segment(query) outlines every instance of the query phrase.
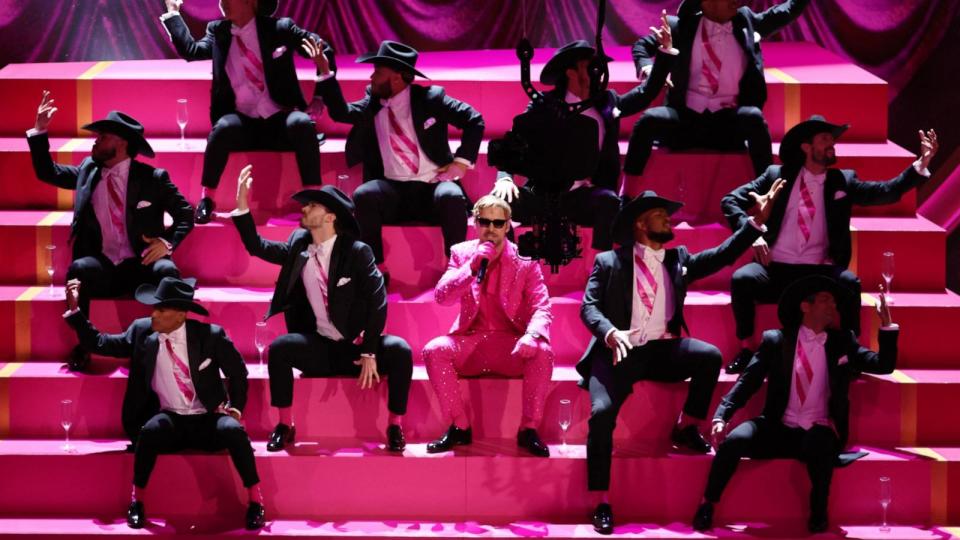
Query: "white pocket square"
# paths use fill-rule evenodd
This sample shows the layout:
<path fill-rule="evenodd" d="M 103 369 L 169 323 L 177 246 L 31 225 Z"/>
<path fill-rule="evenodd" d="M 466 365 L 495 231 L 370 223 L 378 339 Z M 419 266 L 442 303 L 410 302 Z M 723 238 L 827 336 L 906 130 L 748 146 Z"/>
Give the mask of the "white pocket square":
<path fill-rule="evenodd" d="M 342 277 L 338 280 L 337 284 L 337 288 L 338 287 L 345 285 L 351 281 L 351 278 L 347 277 Z"/>
<path fill-rule="evenodd" d="M 199 366 L 197 371 L 201 371 L 207 368 L 212 363 L 212 359 L 210 358 L 206 358 Z"/>
<path fill-rule="evenodd" d="M 436 125 L 436 120 L 434 117 L 430 117 L 424 122 L 423 127 L 424 130 L 428 129 L 434 125 L 435 123 Z"/>
<path fill-rule="evenodd" d="M 287 50 L 287 46 L 280 46 L 272 52 L 272 59 L 276 59 L 283 55 Z"/>
<path fill-rule="evenodd" d="M 847 196 L 847 193 L 844 191 L 836 191 L 834 195 L 834 200 L 838 200 L 843 198 Z"/>
<path fill-rule="evenodd" d="M 147 200 L 142 200 L 137 203 L 137 209 L 139 209 L 146 208 L 152 206 L 151 202 Z"/>
<path fill-rule="evenodd" d="M 838 359 L 838 365 L 842 366 L 843 365 L 847 364 L 849 361 L 848 357 L 849 356 L 845 355 Z"/>
<path fill-rule="evenodd" d="M 687 267 L 685 266 L 684 265 L 681 269 L 681 274 L 682 276 L 686 276 L 688 271 Z"/>

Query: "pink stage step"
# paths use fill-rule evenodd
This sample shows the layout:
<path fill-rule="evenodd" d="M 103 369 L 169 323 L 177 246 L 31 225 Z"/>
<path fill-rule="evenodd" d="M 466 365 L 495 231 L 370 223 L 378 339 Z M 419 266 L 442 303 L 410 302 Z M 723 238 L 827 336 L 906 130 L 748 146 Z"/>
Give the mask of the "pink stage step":
<path fill-rule="evenodd" d="M 76 341 L 73 331 L 59 319 L 64 311 L 63 292 L 57 291 L 50 297 L 45 287 L 3 286 L 0 290 L 0 358 L 16 360 L 55 360 L 64 359 Z M 956 368 L 956 354 L 942 346 L 944 328 L 960 327 L 960 296 L 950 292 L 938 293 L 895 293 L 894 319 L 902 325 L 899 347 L 902 368 Z M 210 310 L 210 320 L 223 325 L 242 353 L 250 359 L 254 358 L 253 333 L 254 324 L 266 311 L 271 291 L 266 289 L 226 288 L 206 287 L 198 290 L 197 299 Z M 423 346 L 432 338 L 447 332 L 457 314 L 456 307 L 436 305 L 430 292 L 420 296 L 404 299 L 395 294 L 390 295 L 386 332 L 404 337 L 418 357 Z M 740 348 L 735 337 L 728 293 L 715 291 L 692 291 L 687 297 L 686 318 L 692 335 L 719 346 L 725 358 L 731 358 Z M 554 318 L 552 340 L 558 366 L 574 365 L 585 349 L 590 336 L 580 320 L 579 314 L 582 292 L 552 298 Z M 91 308 L 93 321 L 104 331 L 117 332 L 126 328 L 132 319 L 149 314 L 146 307 L 130 299 L 94 300 Z M 877 319 L 872 308 L 873 297 L 865 295 L 861 315 L 864 343 L 874 342 Z M 774 305 L 761 305 L 758 311 L 757 329 L 777 327 Z M 269 327 L 275 334 L 283 332 L 282 316 L 270 319 Z"/>
<path fill-rule="evenodd" d="M 61 436 L 59 400 L 73 399 L 77 412 L 71 436 L 80 439 L 125 438 L 118 413 L 126 382 L 126 363 L 97 360 L 91 374 L 70 373 L 60 363 L 38 362 L 0 364 L 0 378 L 6 386 L 0 394 L 0 410 L 9 411 L 9 422 L 0 437 L 15 439 L 56 439 Z M 956 387 L 960 382 L 960 370 L 900 370 L 889 376 L 867 375 L 854 383 L 851 390 L 851 444 L 890 446 L 960 446 L 960 427 L 940 419 L 941 412 L 960 408 Z M 385 384 L 374 391 L 360 391 L 354 378 L 296 379 L 294 416 L 297 423 L 299 444 L 308 445 L 321 438 L 349 437 L 380 443 L 387 425 Z M 680 411 L 686 395 L 687 384 L 640 382 L 621 411 L 615 436 L 619 447 L 646 454 L 662 454 L 669 451 L 668 435 L 675 417 L 663 411 Z M 516 434 L 521 406 L 521 379 L 476 378 L 460 381 L 477 440 L 508 439 Z M 560 399 L 570 399 L 573 423 L 566 436 L 570 444 L 585 444 L 590 406 L 588 393 L 576 386 L 580 376 L 570 367 L 556 367 L 539 433 L 551 444 L 562 442 L 562 434 L 557 424 Z M 439 436 L 448 427 L 423 367 L 417 366 L 414 375 L 405 427 L 408 442 L 426 442 Z M 266 441 L 278 418 L 270 406 L 266 373 L 251 361 L 249 400 L 244 412 L 244 423 L 253 440 Z M 760 414 L 764 397 L 761 391 L 735 419 L 736 423 Z M 737 378 L 723 373 L 710 408 L 710 415 Z"/>
<path fill-rule="evenodd" d="M 175 60 L 152 60 L 148 61 L 84 62 L 36 64 L 11 64 L 0 70 L 0 92 L 9 97 L 0 106 L 0 116 L 6 119 L 0 135 L 16 136 L 34 124 L 36 107 L 43 90 L 50 90 L 60 110 L 51 128 L 56 136 L 77 136 L 80 126 L 112 109 L 120 109 L 144 123 L 148 136 L 180 136 L 176 118 L 176 98 L 189 99 L 188 135 L 205 137 L 209 129 L 210 63 Z M 865 70 L 811 43 L 764 43 L 764 51 L 769 98 L 764 111 L 773 136 L 778 140 L 789 127 L 813 114 L 822 114 L 833 121 L 853 123 L 846 137 L 856 141 L 883 141 L 887 135 L 888 84 Z M 519 65 L 513 50 L 426 52 L 421 55 L 417 66 L 432 79 L 428 83 L 445 86 L 448 94 L 473 105 L 484 115 L 488 137 L 498 136 L 510 127 L 513 116 L 523 111 L 528 101 L 519 84 Z M 339 77 L 346 97 L 359 100 L 368 82 L 370 66 L 354 64 L 351 56 L 338 57 Z M 637 84 L 629 47 L 609 47 L 606 52 L 617 60 L 610 65 L 611 87 L 623 93 Z M 313 94 L 315 70 L 311 62 L 298 58 L 298 74 L 305 97 Z M 333 123 L 324 115 L 319 128 L 333 135 L 345 135 L 348 126 Z M 532 74 L 534 81 L 553 49 L 537 49 Z M 163 98 L 141 100 L 145 88 L 163 86 Z M 637 116 L 621 122 L 621 135 L 628 135 Z"/>
<path fill-rule="evenodd" d="M 568 447 L 567 455 L 542 459 L 519 454 L 513 441 L 483 441 L 457 452 L 428 456 L 422 443 L 409 445 L 403 456 L 391 455 L 373 444 L 347 439 L 330 439 L 297 449 L 296 454 L 264 452 L 264 443 L 255 443 L 262 486 L 270 519 L 476 521 L 501 525 L 518 520 L 584 523 L 592 507 L 585 489 L 584 447 Z M 0 474 L 13 489 L 0 489 L 0 515 L 7 517 L 91 517 L 112 521 L 123 512 L 129 499 L 132 456 L 122 452 L 124 441 L 76 441 L 77 453 L 65 454 L 60 447 L 63 441 L 6 441 L 0 441 Z M 957 487 L 958 476 L 941 477 L 943 469 L 955 467 L 959 452 L 953 448 L 911 448 L 881 449 L 869 447 L 870 455 L 849 467 L 835 471 L 829 514 L 834 523 L 874 524 L 879 520 L 878 476 L 889 476 L 896 492 L 891 521 L 922 525 L 945 522 L 947 512 L 956 513 L 957 501 L 939 499 Z M 618 451 L 614 458 L 611 500 L 620 521 L 686 522 L 699 501 L 711 457 L 674 455 L 648 456 Z M 226 454 L 189 454 L 161 457 L 146 495 L 150 515 L 155 518 L 193 517 L 201 521 L 217 514 L 243 515 L 242 489 Z M 803 464 L 792 461 L 744 462 L 717 509 L 716 521 L 805 522 L 808 484 Z"/>

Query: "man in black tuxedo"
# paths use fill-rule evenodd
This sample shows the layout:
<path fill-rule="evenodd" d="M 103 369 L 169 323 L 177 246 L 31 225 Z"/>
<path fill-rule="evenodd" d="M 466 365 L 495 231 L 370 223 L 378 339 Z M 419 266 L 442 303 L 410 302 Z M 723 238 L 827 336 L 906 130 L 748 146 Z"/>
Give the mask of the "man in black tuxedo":
<path fill-rule="evenodd" d="M 881 291 L 877 312 L 881 322 L 878 353 L 861 346 L 854 332 L 830 328 L 841 317 L 836 306 L 852 301 L 859 305 L 859 297 L 853 297 L 846 287 L 825 276 L 812 275 L 794 282 L 783 294 L 777 311 L 784 329 L 764 332 L 762 345 L 734 386 L 722 400 L 714 415 L 712 432 L 715 439 L 721 438 L 732 417 L 767 380 L 765 405 L 761 416 L 738 425 L 719 446 L 711 467 L 703 499 L 693 519 L 693 527 L 700 532 L 711 528 L 714 508 L 742 458 L 794 458 L 805 462 L 811 482 L 809 532 L 824 532 L 828 526 L 827 503 L 833 469 L 847 441 L 849 420 L 848 384 L 861 373 L 890 374 L 896 367 L 898 326 L 892 322 L 885 296 Z M 862 456 L 855 454 L 842 456 L 845 463 Z"/>
<path fill-rule="evenodd" d="M 582 377 L 581 385 L 589 390 L 592 404 L 587 443 L 588 490 L 598 493 L 600 501 L 593 515 L 594 529 L 601 534 L 612 534 L 613 514 L 608 500 L 614 427 L 620 407 L 632 391 L 633 384 L 641 379 L 676 383 L 691 378 L 686 402 L 671 435 L 674 446 L 699 453 L 707 453 L 711 448 L 699 432 L 697 423 L 704 419 L 719 375 L 721 360 L 720 351 L 712 344 L 680 335 L 686 329 L 683 307 L 688 284 L 733 263 L 759 235 L 779 191 L 777 187 L 764 196 L 756 196 L 760 211 L 719 246 L 691 255 L 684 246 L 664 250 L 664 244 L 674 239 L 670 218 L 683 204 L 659 197 L 652 191 L 646 191 L 621 209 L 614 223 L 614 237 L 623 245 L 619 249 L 598 254 L 583 297 L 581 319 L 593 335 L 586 352 L 575 368 Z"/>
<path fill-rule="evenodd" d="M 788 0 L 759 13 L 738 5 L 738 0 L 683 0 L 676 17 L 669 18 L 675 44 L 680 52 L 671 74 L 672 87 L 668 92 L 665 106 L 652 108 L 646 111 L 634 127 L 624 166 L 625 175 L 641 176 L 655 141 L 673 149 L 704 147 L 730 151 L 741 150 L 746 145 L 756 174 L 761 174 L 772 162 L 771 136 L 762 112 L 767 96 L 760 40 L 794 21 L 802 12 L 810 0 Z M 658 46 L 656 36 L 650 35 L 638 40 L 632 50 L 639 77 L 649 72 Z"/>
<path fill-rule="evenodd" d="M 62 189 L 76 190 L 71 228 L 72 260 L 66 279 L 80 279 L 85 285 L 79 301 L 81 310 L 89 315 L 90 298 L 107 298 L 130 294 L 142 283 L 157 283 L 164 277 L 179 277 L 179 271 L 169 256 L 192 229 L 192 208 L 171 181 L 165 170 L 152 167 L 135 159 L 139 155 L 153 158 L 154 152 L 144 137 L 144 127 L 133 118 L 119 111 L 111 111 L 106 118 L 82 127 L 97 134 L 91 155 L 75 167 L 52 162 L 47 128 L 57 108 L 48 92 L 44 91 L 34 127 L 26 132 L 35 174 L 40 180 Z M 71 353 L 68 363 L 72 370 L 82 370 L 90 361 L 89 353 L 78 345 Z M 164 227 L 164 213 L 173 217 L 172 226 Z"/>
<path fill-rule="evenodd" d="M 468 200 L 459 181 L 476 162 L 484 129 L 483 117 L 469 105 L 446 95 L 442 87 L 411 84 L 415 76 L 426 77 L 415 68 L 418 55 L 416 50 L 402 43 L 383 41 L 377 52 L 360 56 L 356 62 L 374 64 L 374 69 L 366 95 L 358 101 L 347 104 L 329 61 L 331 53 L 321 54 L 317 45 L 312 48 L 311 55 L 317 64 L 318 80 L 314 93 L 323 99 L 332 120 L 352 124 L 346 145 L 346 156 L 348 167 L 362 162 L 364 183 L 355 191 L 354 196 L 363 241 L 371 247 L 378 265 L 384 264 L 381 232 L 383 224 L 423 221 L 439 224 L 443 233 L 445 252 L 449 255 L 450 247 L 466 239 Z M 451 153 L 448 138 L 448 128 L 451 124 L 463 131 L 461 143 L 455 154 Z"/>
<path fill-rule="evenodd" d="M 541 201 L 544 193 L 555 192 L 563 193 L 560 199 L 561 213 L 579 225 L 589 225 L 593 227 L 592 248 L 600 250 L 611 250 L 613 243 L 609 232 L 614 219 L 622 201 L 617 193 L 620 176 L 619 127 L 621 118 L 632 115 L 644 109 L 659 93 L 669 72 L 672 58 L 678 52 L 672 48 L 670 31 L 664 11 L 662 27 L 656 30 L 661 51 L 654 76 L 622 96 L 610 89 L 596 98 L 596 104 L 579 114 L 592 120 L 585 125 L 590 129 L 589 147 L 565 155 L 563 159 L 581 160 L 591 164 L 587 178 L 572 179 L 572 185 L 557 185 L 559 178 L 531 176 L 521 189 L 517 187 L 509 173 L 500 171 L 492 193 L 511 204 L 514 218 L 523 223 L 529 223 L 534 215 L 545 213 Z M 547 101 L 531 102 L 525 114 L 529 116 L 541 114 L 537 109 L 546 108 L 548 102 L 576 103 L 590 98 L 590 79 L 587 68 L 596 51 L 587 41 L 577 40 L 560 47 L 543 68 L 539 82 L 555 87 L 546 94 Z M 543 146 L 557 151 L 563 144 L 562 140 L 578 137 L 571 130 L 582 123 L 564 122 L 557 118 L 545 118 L 542 124 L 546 129 L 541 135 L 552 140 Z M 544 159 L 556 160 L 556 156 L 543 156 Z M 554 122 L 562 122 L 557 126 L 550 126 Z M 556 114 L 543 111 L 552 116 Z"/>
<path fill-rule="evenodd" d="M 848 268 L 851 257 L 850 221 L 853 205 L 874 205 L 895 203 L 906 192 L 923 182 L 930 174 L 927 167 L 939 148 L 935 131 L 920 132 L 921 155 L 897 177 L 886 182 L 861 181 L 853 170 L 831 168 L 837 162 L 835 142 L 849 126 L 831 124 L 818 115 L 789 129 L 781 144 L 780 155 L 783 165 L 770 167 L 758 178 L 734 190 L 720 201 L 722 210 L 732 229 L 739 228 L 754 204 L 750 193 L 764 193 L 779 177 L 785 180 L 786 196 L 781 197 L 771 213 L 768 230 L 754 245 L 756 261 L 739 268 L 732 276 L 731 303 L 735 317 L 737 338 L 741 340 L 742 350 L 726 367 L 729 373 L 741 373 L 756 349 L 754 334 L 755 303 L 760 302 L 773 303 L 785 288 L 798 278 L 812 274 L 826 275 L 840 282 L 858 296 L 861 289 L 860 280 Z M 859 335 L 859 304 L 854 302 L 846 306 L 842 321 Z"/>
<path fill-rule="evenodd" d="M 264 510 L 252 445 L 240 421 L 247 398 L 247 370 L 242 357 L 220 326 L 187 319 L 188 311 L 207 316 L 207 310 L 193 300 L 195 280 L 166 277 L 158 285 L 144 284 L 138 288 L 135 295 L 138 301 L 153 308 L 151 316 L 135 320 L 123 334 L 101 334 L 78 307 L 81 287 L 79 279 L 68 282 L 66 293 L 68 311 L 63 315 L 86 348 L 103 355 L 130 359 L 128 380 L 122 407 L 122 421 L 134 448 L 133 499 L 127 511 L 127 526 L 138 529 L 147 525 L 143 495 L 159 454 L 189 449 L 212 451 L 227 449 L 250 496 L 245 525 L 250 530 L 262 528 L 264 521 Z M 220 376 L 221 370 L 227 379 L 228 390 Z"/>
<path fill-rule="evenodd" d="M 291 409 L 293 397 L 293 368 L 297 368 L 307 377 L 357 376 L 361 389 L 374 388 L 382 373 L 387 376 L 388 405 L 387 449 L 401 452 L 405 447 L 402 425 L 412 374 L 412 355 L 410 347 L 402 338 L 382 333 L 386 321 L 387 303 L 383 275 L 377 270 L 370 247 L 358 240 L 359 227 L 353 215 L 353 204 L 345 194 L 331 186 L 300 191 L 292 197 L 303 206 L 301 228 L 293 232 L 285 243 L 263 239 L 258 233 L 248 205 L 248 193 L 253 180 L 252 166 L 248 165 L 240 174 L 236 209 L 231 214 L 248 254 L 282 266 L 266 319 L 283 311 L 288 333 L 279 337 L 270 344 L 268 362 L 271 402 L 279 411 L 279 422 L 270 436 L 267 451 L 278 451 L 295 441 L 295 430 Z"/>
<path fill-rule="evenodd" d="M 212 219 L 216 190 L 231 152 L 258 150 L 294 151 L 301 180 L 304 185 L 321 184 L 319 146 L 314 122 L 304 110 L 307 106 L 298 81 L 293 58 L 294 52 L 301 51 L 303 41 L 319 40 L 318 36 L 300 28 L 289 18 L 273 18 L 278 0 L 219 0 L 224 19 L 210 22 L 202 39 L 195 41 L 179 12 L 183 0 L 165 0 L 167 12 L 160 17 L 179 55 L 188 61 L 213 59 L 210 118 L 214 127 L 207 139 L 202 176 L 203 192 L 195 214 L 196 223 L 207 223 Z"/>

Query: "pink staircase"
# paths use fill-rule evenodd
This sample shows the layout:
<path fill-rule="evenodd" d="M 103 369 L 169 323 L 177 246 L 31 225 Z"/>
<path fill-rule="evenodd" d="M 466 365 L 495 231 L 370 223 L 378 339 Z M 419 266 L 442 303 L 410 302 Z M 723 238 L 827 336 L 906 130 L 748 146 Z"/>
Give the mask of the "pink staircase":
<path fill-rule="evenodd" d="M 446 264 L 437 227 L 386 227 L 385 250 L 391 273 L 387 330 L 409 340 L 416 359 L 406 430 L 409 446 L 401 457 L 382 449 L 386 421 L 385 387 L 362 392 L 351 378 L 296 380 L 297 446 L 289 452 L 266 454 L 265 441 L 276 420 L 253 342 L 253 326 L 266 310 L 278 268 L 247 256 L 229 219 L 194 229 L 174 256 L 184 274 L 200 279 L 199 299 L 226 329 L 248 361 L 251 393 L 244 420 L 254 442 L 271 524 L 259 534 L 277 536 L 576 538 L 595 535 L 586 521 L 593 503 L 585 493 L 584 447 L 590 403 L 573 368 L 590 338 L 579 318 L 580 300 L 596 252 L 585 248 L 584 257 L 547 278 L 555 317 L 553 343 L 557 356 L 541 433 L 553 450 L 549 460 L 521 454 L 513 441 L 519 419 L 521 380 L 498 378 L 461 381 L 475 431 L 475 444 L 448 454 L 426 455 L 424 444 L 444 431 L 445 421 L 418 355 L 428 340 L 447 331 L 458 311 L 434 303 L 432 289 Z M 51 90 L 59 109 L 51 128 L 51 149 L 57 162 L 78 163 L 88 154 L 93 140 L 78 127 L 117 107 L 142 121 L 158 156 L 150 162 L 166 169 L 188 199 L 196 202 L 208 121 L 210 64 L 170 60 L 13 65 L 0 70 L 0 168 L 13 188 L 0 191 L 0 252 L 9 254 L 0 269 L 0 536 L 69 537 L 189 534 L 198 538 L 237 533 L 243 493 L 226 455 L 193 453 L 162 457 L 147 493 L 152 529 L 131 532 L 120 519 L 128 499 L 132 462 L 118 418 L 127 373 L 124 361 L 96 357 L 90 374 L 69 373 L 61 363 L 76 339 L 61 319 L 73 194 L 35 180 L 25 140 L 42 89 Z M 851 268 L 863 279 L 862 343 L 875 346 L 877 320 L 873 313 L 883 251 L 895 251 L 894 318 L 901 326 L 899 370 L 888 376 L 864 376 L 851 386 L 851 446 L 868 450 L 870 456 L 836 472 L 831 500 L 832 534 L 858 538 L 949 538 L 960 535 L 960 511 L 960 428 L 946 416 L 960 406 L 960 368 L 944 329 L 960 328 L 960 297 L 945 290 L 945 234 L 941 220 L 919 217 L 914 192 L 894 205 L 855 209 Z M 837 148 L 841 167 L 855 168 L 864 180 L 891 179 L 913 161 L 915 152 L 887 141 L 887 83 L 809 43 L 765 44 L 769 98 L 765 113 L 776 142 L 791 125 L 815 113 L 853 125 Z M 687 525 L 704 486 L 710 458 L 671 454 L 667 439 L 674 412 L 682 406 L 687 384 L 639 383 L 622 411 L 617 430 L 612 502 L 617 510 L 619 537 L 703 538 Z M 631 196 L 646 188 L 685 201 L 676 240 L 695 251 L 718 244 L 730 233 L 719 214 L 719 197 L 752 177 L 747 155 L 656 150 L 642 182 L 623 187 Z M 802 464 L 780 460 L 744 463 L 717 511 L 715 536 L 727 538 L 794 538 L 804 530 L 807 482 Z M 487 139 L 502 135 L 525 104 L 513 51 L 461 51 L 423 54 L 418 66 L 451 95 L 473 104 L 485 115 Z M 217 203 L 223 212 L 232 209 L 236 174 L 244 164 L 254 163 L 253 210 L 261 235 L 282 241 L 297 225 L 297 207 L 288 197 L 300 187 L 292 154 L 252 152 L 231 156 Z M 727 359 L 738 350 L 729 303 L 730 268 L 695 284 L 686 302 L 692 335 L 716 344 Z M 344 154 L 345 127 L 323 118 L 319 126 L 329 138 L 321 148 L 323 180 L 351 191 L 361 180 L 360 168 L 346 169 Z M 102 330 L 117 331 L 149 311 L 131 299 L 94 300 L 91 317 Z M 489 191 L 496 173 L 487 162 L 485 140 L 477 166 L 463 181 L 473 199 Z M 370 70 L 341 57 L 339 77 L 347 97 L 361 95 Z M 612 48 L 612 87 L 624 91 L 635 83 L 627 47 Z M 893 478 L 892 531 L 879 532 L 878 476 Z M 76 402 L 75 453 L 63 452 L 59 400 Z M 557 419 L 559 399 L 571 399 L 574 421 L 563 446 Z M 188 98 L 190 119 L 184 145 L 174 120 L 174 100 Z M 305 94 L 313 93 L 313 66 L 301 62 L 299 73 Z M 760 306 L 758 328 L 776 326 L 774 306 Z M 735 381 L 724 374 L 713 397 L 713 406 Z M 762 390 L 736 421 L 759 413 Z M 552 51 L 537 50 L 534 78 Z M 144 100 L 143 88 L 159 83 L 163 91 Z M 622 122 L 621 155 L 633 121 Z M 281 316 L 268 323 L 275 335 L 284 332 Z M 49 291 L 48 265 L 54 269 L 54 291 Z M 580 232 L 589 247 L 590 230 Z"/>

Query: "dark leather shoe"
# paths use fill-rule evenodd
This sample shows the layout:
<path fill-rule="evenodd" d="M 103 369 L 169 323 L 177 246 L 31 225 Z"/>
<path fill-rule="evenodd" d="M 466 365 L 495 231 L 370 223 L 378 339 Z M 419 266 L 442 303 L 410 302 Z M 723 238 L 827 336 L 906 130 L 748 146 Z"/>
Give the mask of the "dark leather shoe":
<path fill-rule="evenodd" d="M 712 527 L 712 521 L 714 510 L 713 502 L 703 502 L 697 509 L 692 521 L 692 525 L 693 529 L 699 532 L 704 532 L 710 530 Z"/>
<path fill-rule="evenodd" d="M 387 450 L 398 452 L 405 450 L 405 439 L 401 426 L 392 424 L 388 426 L 386 431 L 387 443 Z"/>
<path fill-rule="evenodd" d="M 146 519 L 144 506 L 142 502 L 134 500 L 130 504 L 127 511 L 126 522 L 129 528 L 136 529 L 144 528 L 147 522 Z"/>
<path fill-rule="evenodd" d="M 686 427 L 681 429 L 676 426 L 674 426 L 671 436 L 672 443 L 679 449 L 686 449 L 696 453 L 704 454 L 709 453 L 712 447 L 699 431 L 696 425 L 691 424 Z"/>
<path fill-rule="evenodd" d="M 279 422 L 271 434 L 267 446 L 267 450 L 270 452 L 276 452 L 282 450 L 285 446 L 294 442 L 295 438 L 295 427 L 288 426 Z"/>
<path fill-rule="evenodd" d="M 533 455 L 541 457 L 549 457 L 550 454 L 549 449 L 541 440 L 536 430 L 532 428 L 518 430 L 517 439 L 517 445 L 529 451 Z"/>
<path fill-rule="evenodd" d="M 82 372 L 87 369 L 91 361 L 91 356 L 89 352 L 84 349 L 79 345 L 77 345 L 72 350 L 67 360 L 67 365 L 69 370 L 75 372 Z"/>
<path fill-rule="evenodd" d="M 807 526 L 809 532 L 814 534 L 826 532 L 828 528 L 828 518 L 825 512 L 822 514 L 819 513 L 810 515 Z"/>
<path fill-rule="evenodd" d="M 265 522 L 264 520 L 265 512 L 264 506 L 262 504 L 255 502 L 250 502 L 245 517 L 245 526 L 247 530 L 256 530 L 262 528 Z"/>
<path fill-rule="evenodd" d="M 731 374 L 737 374 L 742 373 L 754 355 L 753 351 L 743 348 L 725 368 L 726 373 Z"/>
<path fill-rule="evenodd" d="M 470 444 L 472 441 L 472 428 L 461 429 L 452 424 L 443 436 L 436 440 L 427 444 L 427 453 L 436 453 L 445 452 L 451 450 L 454 446 Z"/>
<path fill-rule="evenodd" d="M 595 531 L 600 534 L 607 535 L 613 534 L 613 528 L 614 530 L 612 509 L 609 503 L 599 503 L 595 510 L 592 519 L 592 523 Z"/>
<path fill-rule="evenodd" d="M 205 224 L 211 221 L 216 206 L 213 200 L 208 197 L 203 197 L 198 204 L 195 211 L 194 219 L 196 224 Z"/>

